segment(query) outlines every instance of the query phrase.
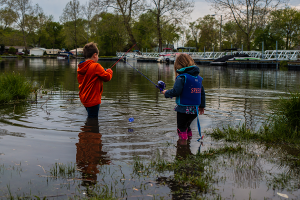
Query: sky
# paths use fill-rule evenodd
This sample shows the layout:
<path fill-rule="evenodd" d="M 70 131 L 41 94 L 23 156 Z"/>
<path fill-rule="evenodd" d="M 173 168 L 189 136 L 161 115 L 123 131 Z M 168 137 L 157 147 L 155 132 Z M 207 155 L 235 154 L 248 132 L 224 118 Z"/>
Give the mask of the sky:
<path fill-rule="evenodd" d="M 62 15 L 63 9 L 64 9 L 66 5 L 70 0 L 32 0 L 33 5 L 34 4 L 39 4 L 39 5 L 43 10 L 46 15 L 53 15 L 54 19 L 54 21 L 59 21 L 59 17 Z M 215 14 L 210 5 L 206 0 L 195 0 L 195 3 L 194 10 L 191 14 L 190 18 L 186 20 L 190 21 L 194 21 L 198 19 L 200 17 L 202 17 L 209 14 Z M 290 0 L 289 4 L 296 7 L 300 10 L 300 1 L 298 0 Z M 79 0 L 81 4 L 85 4 L 88 0 Z"/>

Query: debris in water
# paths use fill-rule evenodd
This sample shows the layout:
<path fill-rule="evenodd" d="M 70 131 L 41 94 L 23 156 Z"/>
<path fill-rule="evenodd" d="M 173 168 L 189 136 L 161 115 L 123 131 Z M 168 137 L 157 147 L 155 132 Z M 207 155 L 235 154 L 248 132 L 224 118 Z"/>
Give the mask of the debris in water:
<path fill-rule="evenodd" d="M 285 198 L 288 198 L 288 195 L 277 192 L 278 195 Z"/>
<path fill-rule="evenodd" d="M 129 122 L 133 122 L 134 120 L 133 116 L 132 118 L 131 116 L 129 119 Z"/>

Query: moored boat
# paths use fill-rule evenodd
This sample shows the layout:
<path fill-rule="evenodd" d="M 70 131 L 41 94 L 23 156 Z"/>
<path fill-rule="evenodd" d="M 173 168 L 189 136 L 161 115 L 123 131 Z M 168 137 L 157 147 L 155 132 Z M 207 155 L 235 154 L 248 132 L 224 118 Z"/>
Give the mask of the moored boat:
<path fill-rule="evenodd" d="M 69 59 L 69 57 L 71 53 L 69 52 L 61 52 L 57 55 L 57 59 Z"/>

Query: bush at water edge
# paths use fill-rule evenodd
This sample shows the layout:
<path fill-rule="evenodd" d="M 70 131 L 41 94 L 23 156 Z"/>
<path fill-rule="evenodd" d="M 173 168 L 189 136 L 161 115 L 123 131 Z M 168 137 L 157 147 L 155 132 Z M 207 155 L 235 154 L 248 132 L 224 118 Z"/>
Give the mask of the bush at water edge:
<path fill-rule="evenodd" d="M 14 73 L 5 73 L 0 75 L 0 103 L 5 103 L 9 102 L 13 100 L 19 100 L 26 99 L 30 94 L 32 90 L 32 84 L 28 81 L 27 81 L 25 77 L 13 72 Z"/>

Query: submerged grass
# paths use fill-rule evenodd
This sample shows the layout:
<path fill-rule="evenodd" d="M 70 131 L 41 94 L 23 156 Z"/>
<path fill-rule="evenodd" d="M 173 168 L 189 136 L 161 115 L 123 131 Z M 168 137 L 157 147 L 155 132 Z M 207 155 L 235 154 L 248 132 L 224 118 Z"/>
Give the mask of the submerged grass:
<path fill-rule="evenodd" d="M 50 174 L 55 177 L 73 177 L 75 173 L 76 169 L 76 164 L 74 163 L 62 164 L 64 163 L 58 163 L 56 162 L 52 168 L 50 170 Z"/>
<path fill-rule="evenodd" d="M 214 175 L 217 172 L 211 164 L 211 161 L 216 159 L 218 156 L 226 154 L 231 155 L 237 153 L 241 153 L 244 149 L 240 146 L 227 146 L 217 149 L 210 149 L 201 153 L 194 155 L 189 155 L 186 157 L 178 157 L 173 161 L 167 161 L 163 159 L 158 155 L 156 159 L 147 164 L 143 163 L 139 158 L 135 158 L 133 167 L 133 171 L 136 175 L 141 176 L 141 175 L 146 176 L 150 175 L 152 173 L 156 173 L 173 172 L 174 175 L 169 177 L 159 176 L 156 181 L 161 184 L 166 184 L 173 188 L 178 188 L 174 189 L 177 193 L 181 193 L 187 190 L 195 190 L 197 194 L 200 193 L 206 193 L 213 190 L 212 184 L 216 182 Z"/>
<path fill-rule="evenodd" d="M 208 133 L 215 139 L 218 140 L 223 139 L 229 142 L 235 142 L 245 140 L 257 140 L 262 142 L 273 143 L 287 143 L 300 144 L 300 95 L 299 91 L 294 93 L 290 93 L 290 96 L 287 98 L 282 97 L 278 100 L 275 100 L 270 108 L 272 112 L 265 124 L 257 131 L 249 130 L 244 123 L 241 127 L 235 128 L 230 126 L 221 128 L 217 128 L 212 131 L 212 133 Z"/>
<path fill-rule="evenodd" d="M 19 74 L 15 73 L 5 73 L 0 75 L 0 103 L 7 103 L 14 100 L 19 100 L 26 99 L 30 94 L 32 90 L 32 84 L 28 81 L 27 81 L 25 77 Z"/>

